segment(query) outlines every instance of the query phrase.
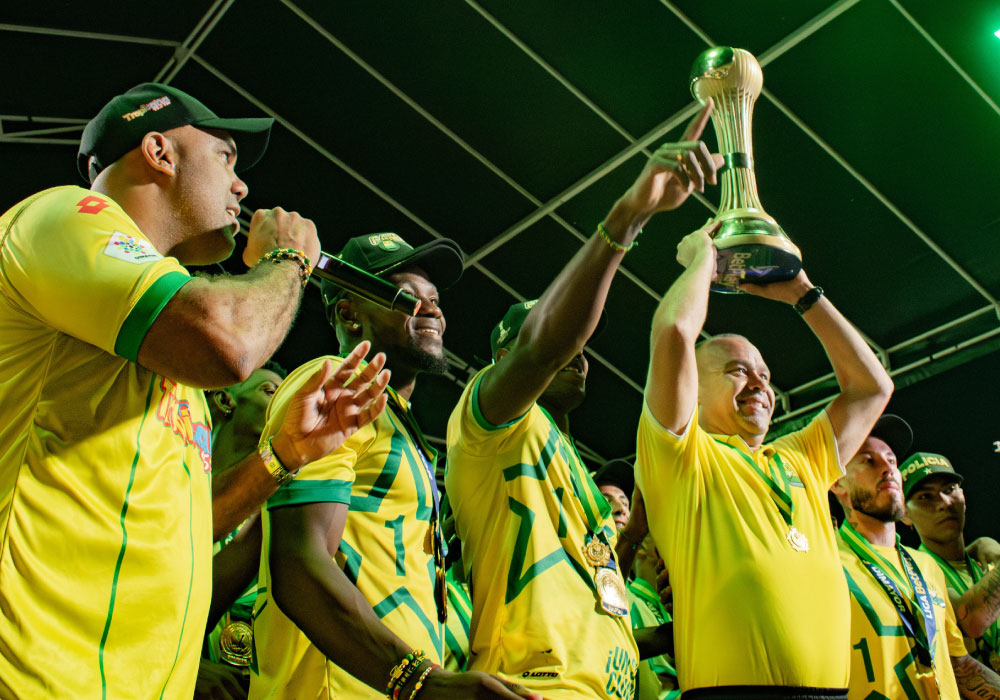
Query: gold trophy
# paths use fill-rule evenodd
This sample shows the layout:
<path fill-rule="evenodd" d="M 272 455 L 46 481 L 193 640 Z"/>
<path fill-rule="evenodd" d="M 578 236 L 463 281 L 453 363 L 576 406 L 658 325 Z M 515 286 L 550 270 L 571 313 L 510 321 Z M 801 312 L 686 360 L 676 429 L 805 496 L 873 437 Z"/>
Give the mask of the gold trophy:
<path fill-rule="evenodd" d="M 710 96 L 715 102 L 711 117 L 716 131 L 720 151 L 726 162 L 721 171 L 721 199 L 715 221 L 722 223 L 713 240 L 718 252 L 717 279 L 712 284 L 712 290 L 727 293 L 738 293 L 741 281 L 765 284 L 794 278 L 802 268 L 801 253 L 774 219 L 765 212 L 759 200 L 754 172 L 751 127 L 753 108 L 762 88 L 763 80 L 761 67 L 753 55 L 746 50 L 727 47 L 714 47 L 700 54 L 692 66 L 690 88 L 693 96 L 704 104 Z"/>

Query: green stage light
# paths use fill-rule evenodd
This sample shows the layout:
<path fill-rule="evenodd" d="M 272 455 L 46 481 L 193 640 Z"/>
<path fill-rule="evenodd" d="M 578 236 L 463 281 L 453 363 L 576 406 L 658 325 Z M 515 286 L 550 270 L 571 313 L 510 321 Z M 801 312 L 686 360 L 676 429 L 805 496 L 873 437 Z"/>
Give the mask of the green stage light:
<path fill-rule="evenodd" d="M 993 33 L 995 34 L 994 35 L 998 37 L 996 38 L 1000 38 L 1000 29 L 999 29 Z"/>

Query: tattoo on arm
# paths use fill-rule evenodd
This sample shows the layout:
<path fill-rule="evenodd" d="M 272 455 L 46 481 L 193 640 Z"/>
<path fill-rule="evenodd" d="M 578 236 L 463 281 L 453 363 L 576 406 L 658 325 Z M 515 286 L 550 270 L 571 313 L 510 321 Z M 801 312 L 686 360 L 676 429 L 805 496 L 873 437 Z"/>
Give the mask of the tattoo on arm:
<path fill-rule="evenodd" d="M 1000 676 L 971 657 L 967 655 L 962 657 L 951 657 L 954 672 L 957 684 L 961 697 L 970 700 L 1000 700 Z"/>
<path fill-rule="evenodd" d="M 955 608 L 956 618 L 961 628 L 965 631 L 973 616 L 977 617 L 977 623 L 986 629 L 1000 616 L 1000 566 L 991 570 L 963 596 L 959 604 Z M 974 634 L 968 636 L 981 636 Z"/>

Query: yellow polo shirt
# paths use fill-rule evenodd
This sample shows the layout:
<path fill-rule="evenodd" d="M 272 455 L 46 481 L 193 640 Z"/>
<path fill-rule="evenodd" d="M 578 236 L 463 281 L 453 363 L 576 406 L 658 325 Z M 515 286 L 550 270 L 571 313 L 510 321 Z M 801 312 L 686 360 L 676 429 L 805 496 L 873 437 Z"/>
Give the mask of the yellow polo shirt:
<path fill-rule="evenodd" d="M 580 697 L 627 700 L 633 697 L 638 656 L 628 616 L 615 617 L 602 610 L 594 586 L 594 569 L 587 565 L 582 553 L 588 531 L 587 513 L 602 512 L 600 528 L 613 545 L 616 533 L 609 508 L 590 478 L 573 445 L 536 403 L 520 418 L 500 427 L 488 423 L 479 410 L 478 386 L 488 366 L 469 383 L 448 423 L 448 456 L 445 483 L 462 547 L 462 559 L 472 595 L 471 654 L 469 669 L 498 674 L 542 694 L 548 700 L 575 700 Z M 571 477 L 571 468 L 585 479 Z"/>
<path fill-rule="evenodd" d="M 637 436 L 637 480 L 645 498 L 651 532 L 670 573 L 674 605 L 675 660 L 681 689 L 741 685 L 770 685 L 846 688 L 848 679 L 849 606 L 827 499 L 828 488 L 842 475 L 833 429 L 824 410 L 804 428 L 751 452 L 740 436 L 710 435 L 699 426 L 696 408 L 685 432 L 679 437 L 660 425 L 644 403 Z M 809 552 L 794 551 L 786 537 L 789 529 L 773 499 L 771 491 L 747 460 L 764 469 L 777 452 L 790 475 L 795 527 L 809 539 Z"/>
<path fill-rule="evenodd" d="M 210 497 L 211 427 L 203 392 L 177 384 L 135 364 L 139 345 L 160 311 L 190 277 L 175 259 L 162 257 L 119 205 L 108 197 L 77 187 L 56 187 L 27 198 L 0 217 L 0 608 L 0 696 L 24 698 L 191 698 L 211 593 L 212 515 Z"/>

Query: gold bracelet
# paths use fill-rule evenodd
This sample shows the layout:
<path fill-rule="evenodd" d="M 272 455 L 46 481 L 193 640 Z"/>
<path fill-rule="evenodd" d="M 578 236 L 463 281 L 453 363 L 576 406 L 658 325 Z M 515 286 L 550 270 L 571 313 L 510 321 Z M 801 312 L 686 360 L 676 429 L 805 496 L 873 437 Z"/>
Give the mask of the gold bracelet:
<path fill-rule="evenodd" d="M 636 234 L 636 238 L 627 246 L 623 246 L 612 238 L 611 237 L 606 230 L 602 222 L 597 224 L 597 231 L 608 245 L 615 251 L 624 253 L 627 252 L 633 248 L 638 244 L 638 235 L 642 234 L 642 229 Z"/>
<path fill-rule="evenodd" d="M 295 473 L 289 471 L 281 462 L 275 453 L 271 444 L 271 439 L 269 439 L 264 446 L 259 447 L 258 453 L 264 465 L 277 484 L 279 488 L 295 478 Z"/>

